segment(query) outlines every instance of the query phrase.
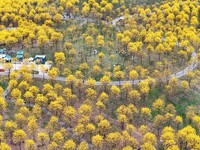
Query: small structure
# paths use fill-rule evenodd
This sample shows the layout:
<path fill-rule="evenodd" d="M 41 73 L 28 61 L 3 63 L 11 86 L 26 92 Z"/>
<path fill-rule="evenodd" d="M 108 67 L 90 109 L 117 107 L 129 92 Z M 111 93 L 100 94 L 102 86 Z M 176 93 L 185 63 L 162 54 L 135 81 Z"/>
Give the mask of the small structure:
<path fill-rule="evenodd" d="M 11 62 L 11 56 L 6 54 L 5 50 L 4 52 L 5 49 L 0 49 L 0 59 L 3 59 L 7 62 Z"/>
<path fill-rule="evenodd" d="M 20 60 L 22 60 L 24 57 L 24 51 L 21 50 L 17 52 L 17 54 L 16 58 Z"/>
<path fill-rule="evenodd" d="M 0 49 L 0 56 L 2 54 L 6 54 L 5 50 L 4 52 L 5 49 Z"/>
<path fill-rule="evenodd" d="M 11 62 L 11 56 L 10 55 L 6 55 L 5 58 L 4 58 L 6 62 Z"/>
<path fill-rule="evenodd" d="M 46 60 L 46 55 L 36 55 L 34 59 L 34 61 L 38 61 L 42 64 L 45 64 Z"/>
<path fill-rule="evenodd" d="M 0 54 L 0 59 L 7 57 L 6 56 L 6 54 Z"/>

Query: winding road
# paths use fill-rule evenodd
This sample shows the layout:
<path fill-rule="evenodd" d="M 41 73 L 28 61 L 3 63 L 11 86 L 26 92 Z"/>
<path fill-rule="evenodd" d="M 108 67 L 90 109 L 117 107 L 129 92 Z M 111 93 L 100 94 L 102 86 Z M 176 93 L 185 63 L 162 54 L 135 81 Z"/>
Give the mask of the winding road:
<path fill-rule="evenodd" d="M 170 75 L 167 79 L 168 80 L 169 80 L 174 77 L 177 78 L 183 77 L 185 75 L 189 72 L 194 70 L 198 65 L 198 63 L 194 61 L 197 56 L 196 52 L 193 52 L 192 55 L 192 60 L 193 60 L 192 64 L 187 67 L 184 69 L 176 73 Z M 131 80 L 121 81 L 120 84 L 122 85 L 126 83 L 134 84 L 135 85 L 144 80 L 145 80 L 144 78 L 143 80 L 139 80 L 129 81 Z M 126 19 L 124 18 L 126 17 L 122 16 L 120 17 L 119 17 L 115 19 L 111 22 L 113 26 L 116 26 L 116 23 L 121 20 Z M 53 115 L 52 114 L 50 111 L 45 108 L 42 108 L 43 112 L 49 116 Z M 63 82 L 67 81 L 66 80 L 66 78 L 64 77 L 57 77 L 55 80 Z M 119 81 L 113 81 L 108 84 L 110 85 L 119 85 Z M 32 77 L 35 78 L 43 79 L 43 75 L 38 75 L 36 74 Z M 7 76 L 8 74 L 8 72 L 0 72 L 0 76 Z M 65 123 L 59 119 L 59 123 L 61 126 L 65 126 Z M 97 87 L 98 86 L 101 85 L 101 82 L 97 81 L 99 82 L 96 82 Z M 4 96 L 8 94 L 7 92 L 9 91 L 5 90 L 4 92 Z M 46 74 L 44 77 L 45 79 L 49 79 L 49 78 Z M 68 131 L 72 131 L 72 128 L 67 128 Z M 82 20 L 85 21 L 86 21 L 84 17 Z M 87 81 L 86 79 L 84 83 L 87 83 Z M 89 146 L 91 147 L 91 143 Z M 159 79 L 154 79 L 157 80 Z M 84 140 L 83 138 L 82 140 Z M 80 19 L 81 21 L 81 18 Z M 7 102 L 7 99 L 6 100 Z"/>
<path fill-rule="evenodd" d="M 183 77 L 184 76 L 189 72 L 193 71 L 198 65 L 198 63 L 197 62 L 193 62 L 193 63 L 184 69 L 176 73 L 170 75 L 166 80 L 169 80 L 174 77 L 177 78 Z M 124 81 L 120 81 L 120 85 L 122 85 L 126 83 L 130 83 L 131 84 L 136 85 L 140 82 L 146 79 L 141 79 L 143 80 L 133 80 L 135 81 L 128 80 Z M 66 78 L 64 77 L 58 77 L 54 80 L 64 82 L 66 81 Z M 119 81 L 113 81 L 108 84 L 109 85 L 119 85 Z M 36 78 L 43 79 L 43 75 L 40 75 L 34 74 L 33 78 Z M 7 76 L 8 74 L 8 72 L 0 72 L 0 76 Z M 197 55 L 194 51 L 192 54 L 192 58 L 195 58 Z M 102 85 L 101 82 L 97 81 L 96 84 L 97 86 Z M 44 75 L 44 79 L 51 79 L 46 75 Z M 87 80 L 85 80 L 84 83 L 87 83 Z M 154 80 L 159 80 L 157 79 L 156 79 Z"/>
<path fill-rule="evenodd" d="M 164 80 L 169 80 L 174 77 L 177 78 L 183 77 L 184 76 L 189 72 L 194 70 L 198 65 L 198 63 L 194 61 L 197 55 L 196 52 L 194 52 L 192 53 L 192 57 L 193 61 L 192 64 L 187 67 L 184 69 L 176 73 L 172 74 Z M 136 80 L 132 81 L 130 80 L 120 81 L 120 85 L 122 85 L 126 83 L 129 83 L 133 85 L 137 85 L 140 82 L 145 80 L 146 79 L 142 79 L 140 80 Z M 116 23 L 120 21 L 125 19 L 125 16 L 120 16 L 122 17 L 118 17 L 114 19 L 111 23 L 113 26 L 116 26 Z M 86 21 L 93 22 L 93 20 L 91 19 L 84 18 L 78 17 L 74 17 L 72 16 L 70 17 L 79 21 Z M 66 78 L 64 77 L 58 77 L 54 80 L 64 82 L 66 81 Z M 43 79 L 43 75 L 34 74 L 33 78 L 36 78 Z M 109 85 L 119 85 L 119 81 L 113 81 L 108 84 Z M 8 75 L 8 72 L 0 72 L 0 76 L 4 76 Z M 101 82 L 97 81 L 96 84 L 97 86 L 102 85 Z M 44 75 L 44 79 L 51 79 L 46 75 Z M 84 83 L 87 83 L 87 80 L 85 80 Z M 66 19 L 69 17 L 64 17 L 64 19 Z M 154 80 L 158 80 L 160 79 L 156 79 Z"/>

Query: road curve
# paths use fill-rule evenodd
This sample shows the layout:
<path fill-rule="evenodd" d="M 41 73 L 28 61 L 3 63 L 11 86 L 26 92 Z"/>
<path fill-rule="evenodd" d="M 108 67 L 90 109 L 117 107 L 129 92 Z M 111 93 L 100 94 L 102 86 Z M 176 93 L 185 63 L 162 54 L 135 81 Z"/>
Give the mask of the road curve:
<path fill-rule="evenodd" d="M 197 62 L 193 62 L 193 63 L 184 69 L 176 73 L 172 74 L 167 78 L 165 79 L 168 80 L 169 80 L 174 77 L 177 78 L 183 77 L 185 75 L 189 72 L 194 70 L 198 65 L 198 63 Z M 140 80 L 136 80 L 132 81 L 130 80 L 120 81 L 120 85 L 122 85 L 126 83 L 130 83 L 131 84 L 136 85 L 140 82 L 146 80 L 144 79 Z M 58 77 L 54 80 L 64 82 L 66 81 L 66 78 L 64 77 Z M 43 75 L 34 74 L 33 78 L 36 78 L 43 79 Z M 109 85 L 119 85 L 119 81 L 113 81 L 108 84 Z M 8 74 L 8 72 L 0 72 L 0 76 L 7 76 Z M 195 58 L 197 55 L 194 51 L 192 54 L 192 58 Z M 101 85 L 101 82 L 97 81 L 96 84 L 97 86 Z M 46 75 L 45 74 L 44 79 L 51 79 Z M 87 80 L 85 80 L 84 83 L 87 83 Z M 159 80 L 157 79 L 156 79 L 154 80 Z"/>
<path fill-rule="evenodd" d="M 193 61 L 191 65 L 190 65 L 184 69 L 176 73 L 172 74 L 164 80 L 169 80 L 174 77 L 177 78 L 183 77 L 185 75 L 189 72 L 194 70 L 198 65 L 198 63 L 194 61 Z M 120 85 L 122 85 L 126 83 L 129 83 L 133 85 L 137 85 L 140 82 L 145 80 L 146 79 L 142 79 L 140 80 L 136 80 L 132 81 L 130 80 L 120 81 Z M 125 16 L 121 16 L 116 18 L 110 23 L 114 26 L 116 26 L 116 23 L 121 20 L 124 20 L 125 18 Z M 64 77 L 58 77 L 54 80 L 64 82 L 66 81 L 66 78 Z M 73 17 L 72 18 L 77 20 L 84 21 L 88 20 L 87 18 Z M 43 79 L 43 75 L 34 74 L 33 78 L 36 78 Z M 109 85 L 119 85 L 119 81 L 113 81 L 108 84 Z M 0 76 L 5 76 L 9 74 L 6 72 L 0 72 Z M 196 52 L 193 52 L 192 55 L 192 59 L 195 59 L 196 55 L 197 56 Z M 97 86 L 101 85 L 101 82 L 97 81 L 96 84 Z M 46 75 L 45 74 L 44 79 L 51 79 Z M 85 80 L 84 83 L 87 83 L 87 80 Z M 92 22 L 91 18 L 89 21 L 90 22 Z M 154 80 L 158 80 L 160 79 L 156 79 Z"/>
<path fill-rule="evenodd" d="M 169 80 L 171 78 L 176 77 L 174 78 L 179 78 L 185 75 L 189 72 L 194 70 L 198 65 L 198 63 L 194 61 L 193 61 L 191 65 L 190 65 L 184 69 L 174 74 L 171 74 L 169 78 L 166 79 Z M 125 84 L 126 83 L 134 84 L 134 85 L 139 83 L 140 81 L 144 81 L 142 80 L 135 80 L 134 82 L 129 80 L 125 81 L 121 81 L 121 85 Z M 123 16 L 121 17 L 119 17 L 113 20 L 112 23 L 113 26 L 116 26 L 116 23 L 119 21 L 124 19 L 125 17 Z M 43 107 L 42 109 L 44 113 L 50 116 L 52 116 L 52 113 L 50 111 Z M 57 77 L 56 80 L 59 81 L 65 82 L 66 80 L 66 78 L 62 77 Z M 108 85 L 119 85 L 119 82 L 117 81 L 113 81 Z M 35 75 L 32 77 L 37 78 L 43 79 L 43 75 Z M 6 76 L 9 74 L 6 72 L 0 72 L 0 76 Z M 59 119 L 59 123 L 61 126 L 65 126 L 65 123 Z M 192 54 L 192 59 L 194 59 L 197 55 L 194 51 Z M 8 90 L 6 89 L 4 92 L 4 97 L 8 94 Z M 96 82 L 96 85 L 101 85 L 101 83 L 100 82 Z M 68 131 L 72 131 L 72 128 L 67 128 Z M 49 77 L 48 76 L 44 76 L 45 79 L 49 79 Z M 92 145 L 90 144 L 89 146 L 91 147 Z M 82 139 L 83 141 L 85 140 L 83 139 Z M 85 83 L 88 81 L 84 82 Z M 155 80 L 157 80 L 156 78 Z M 7 99 L 6 100 L 7 102 Z"/>

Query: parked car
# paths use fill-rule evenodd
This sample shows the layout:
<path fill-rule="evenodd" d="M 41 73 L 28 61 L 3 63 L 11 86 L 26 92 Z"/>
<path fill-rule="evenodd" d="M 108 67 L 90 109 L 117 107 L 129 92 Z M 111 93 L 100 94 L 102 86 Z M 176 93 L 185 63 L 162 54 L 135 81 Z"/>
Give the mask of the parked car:
<path fill-rule="evenodd" d="M 0 49 L 0 55 L 5 54 L 6 54 L 6 53 L 5 49 Z"/>
<path fill-rule="evenodd" d="M 5 70 L 4 69 L 0 69 L 0 72 L 5 72 Z"/>
<path fill-rule="evenodd" d="M 7 62 L 11 62 L 11 56 L 10 55 L 6 55 L 6 57 L 4 58 L 6 61 Z"/>
<path fill-rule="evenodd" d="M 7 57 L 6 56 L 6 54 L 0 54 L 0 59 L 3 58 Z"/>
<path fill-rule="evenodd" d="M 17 52 L 17 54 L 16 58 L 20 60 L 21 62 L 24 57 L 24 51 L 21 50 Z"/>
<path fill-rule="evenodd" d="M 41 64 L 45 64 L 46 60 L 46 55 L 36 55 L 34 59 L 34 61 L 37 61 L 41 63 Z"/>

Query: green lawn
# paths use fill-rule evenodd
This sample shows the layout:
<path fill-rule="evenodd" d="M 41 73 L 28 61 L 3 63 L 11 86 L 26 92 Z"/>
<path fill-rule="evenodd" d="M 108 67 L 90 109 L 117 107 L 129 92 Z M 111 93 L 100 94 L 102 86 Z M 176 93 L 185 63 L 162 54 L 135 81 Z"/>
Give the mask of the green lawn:
<path fill-rule="evenodd" d="M 6 80 L 5 81 L 4 77 L 0 77 L 1 78 L 0 83 L 0 87 L 3 87 L 1 88 L 6 89 L 8 84 Z M 3 79 L 2 80 L 2 78 L 3 78 Z"/>

